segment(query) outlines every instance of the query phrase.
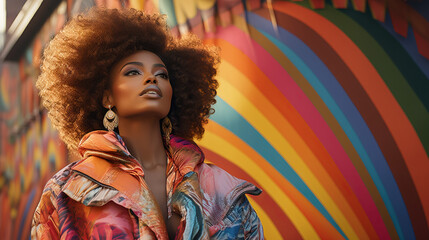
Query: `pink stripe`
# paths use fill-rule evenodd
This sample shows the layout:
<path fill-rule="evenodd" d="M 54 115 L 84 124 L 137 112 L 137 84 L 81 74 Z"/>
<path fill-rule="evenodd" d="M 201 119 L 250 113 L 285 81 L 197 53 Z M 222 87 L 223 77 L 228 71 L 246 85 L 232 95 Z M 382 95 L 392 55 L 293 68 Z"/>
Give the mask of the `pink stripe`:
<path fill-rule="evenodd" d="M 338 140 L 330 128 L 312 103 L 292 78 L 274 58 L 254 40 L 235 26 L 230 26 L 229 28 L 218 28 L 215 37 L 221 39 L 226 40 L 247 55 L 272 82 L 294 107 L 313 131 L 331 156 L 337 166 L 352 189 L 373 226 L 379 236 L 385 239 L 390 239 L 389 235 L 385 225 L 373 200 L 361 178 L 347 154 Z"/>

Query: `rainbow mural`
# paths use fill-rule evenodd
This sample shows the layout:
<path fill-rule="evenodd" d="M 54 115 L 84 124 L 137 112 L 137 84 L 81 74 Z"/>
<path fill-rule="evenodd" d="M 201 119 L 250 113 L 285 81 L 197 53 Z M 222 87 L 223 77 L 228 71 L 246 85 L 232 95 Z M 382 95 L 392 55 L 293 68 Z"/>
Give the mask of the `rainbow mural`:
<path fill-rule="evenodd" d="M 429 94 L 429 1 L 411 1 L 406 3 L 401 0 L 331 0 L 278 1 L 242 0 L 127 0 L 98 0 L 93 3 L 69 0 L 64 2 L 37 36 L 20 63 L 4 66 L 0 86 L 0 116 L 9 121 L 0 123 L 1 132 L 9 132 L 8 122 L 21 122 L 40 104 L 27 72 L 36 72 L 43 44 L 64 24 L 66 17 L 83 11 L 93 4 L 111 8 L 131 7 L 150 12 L 158 11 L 167 15 L 167 20 L 172 32 L 178 37 L 191 32 L 202 38 L 205 43 L 218 46 L 222 56 L 218 77 L 220 85 L 214 114 L 206 127 L 204 138 L 198 141 L 206 156 L 206 161 L 214 163 L 236 176 L 256 184 L 265 191 L 258 197 L 248 197 L 262 221 L 266 239 L 429 239 L 429 189 L 425 186 L 429 181 Z M 67 153 L 43 111 L 12 144 L 4 135 L 0 140 L 0 181 L 1 221 L 0 232 L 5 233 L 6 239 L 28 239 L 30 221 L 44 184 L 52 174 L 67 163 Z"/>
<path fill-rule="evenodd" d="M 204 138 L 199 143 L 207 153 L 208 159 L 235 174 L 258 184 L 265 192 L 265 196 L 251 198 L 263 222 L 267 239 L 428 239 L 429 189 L 425 186 L 429 181 L 429 161 L 427 153 L 429 145 L 428 78 L 429 62 L 418 50 L 410 27 L 408 38 L 400 37 L 387 17 L 383 23 L 373 19 L 369 12 L 363 13 L 350 8 L 341 10 L 327 4 L 321 10 L 313 10 L 309 1 L 297 2 L 278 1 L 235 18 L 233 25 L 219 29 L 215 33 L 206 35 L 205 41 L 223 49 L 219 76 L 220 86 L 216 111 L 209 124 Z"/>

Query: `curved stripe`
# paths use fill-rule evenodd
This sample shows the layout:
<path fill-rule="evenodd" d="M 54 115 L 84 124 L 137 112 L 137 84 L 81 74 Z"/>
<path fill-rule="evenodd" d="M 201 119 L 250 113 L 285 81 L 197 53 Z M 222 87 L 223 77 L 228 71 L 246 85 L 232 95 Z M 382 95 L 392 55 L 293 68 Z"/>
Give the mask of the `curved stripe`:
<path fill-rule="evenodd" d="M 327 7 L 325 12 L 319 13 L 334 23 L 357 44 L 362 51 L 370 60 L 399 102 L 416 130 L 427 150 L 429 134 L 429 114 L 426 107 L 422 104 L 413 91 L 416 89 L 426 96 L 424 98 L 429 104 L 427 90 L 429 90 L 429 79 L 425 78 L 413 61 L 392 36 L 385 31 L 381 26 L 372 22 L 364 21 L 362 17 L 357 15 L 355 11 L 339 11 L 331 7 Z M 403 197 L 409 213 L 414 231 L 417 238 L 425 238 L 422 236 L 429 236 L 429 230 L 420 199 L 406 165 L 404 161 L 388 161 L 392 158 L 386 158 Z M 417 84 L 412 90 L 406 79 L 411 80 Z M 402 72 L 408 74 L 403 76 Z M 352 19 L 348 15 L 354 16 Z M 347 13 L 347 15 L 341 13 L 343 12 Z"/>
<path fill-rule="evenodd" d="M 158 3 L 157 5 L 161 14 L 166 14 L 167 18 L 167 22 L 168 26 L 172 28 L 176 26 L 178 24 L 176 20 L 176 14 L 173 2 L 171 1 L 162 1 L 158 0 L 153 2 Z"/>
<path fill-rule="evenodd" d="M 263 219 L 264 221 L 265 222 L 263 226 L 264 230 L 264 238 L 271 239 L 282 239 L 282 237 L 274 226 L 274 224 L 264 210 L 265 206 L 263 207 L 254 200 L 252 196 L 248 196 L 248 200 L 254 209 L 261 221 L 261 223 Z M 296 238 L 294 239 L 298 239 L 300 238 Z"/>
<path fill-rule="evenodd" d="M 341 166 L 344 165 L 344 161 L 351 161 L 348 159 L 337 159 L 338 165 L 342 170 L 344 176 L 347 180 L 348 184 L 350 184 L 357 196 L 361 205 L 365 209 L 361 212 L 361 208 L 354 208 L 356 214 L 370 217 L 371 223 L 363 222 L 365 228 L 370 229 L 374 227 L 377 231 L 378 234 L 381 239 L 385 239 L 389 237 L 389 234 L 385 226 L 378 210 L 367 189 L 352 165 L 351 168 L 345 168 Z M 267 36 L 281 48 L 283 52 L 287 51 L 290 58 L 297 66 L 300 72 L 304 74 L 305 77 L 317 92 L 323 101 L 335 117 L 347 136 L 353 141 L 358 139 L 355 131 L 340 107 L 334 99 L 312 71 L 298 56 L 294 54 L 292 50 L 277 41 L 272 37 Z M 386 211 L 386 219 L 389 219 Z M 336 180 L 338 185 L 342 184 Z M 377 198 L 382 198 L 378 195 L 377 193 Z M 353 175 L 349 173 L 353 171 Z"/>
<path fill-rule="evenodd" d="M 355 103 L 359 104 L 366 103 L 364 108 L 359 110 L 363 111 L 371 109 L 372 114 L 365 114 L 364 118 L 383 116 L 385 121 L 379 120 L 377 128 L 372 129 L 375 134 L 380 144 L 384 144 L 384 139 L 377 136 L 383 128 L 379 124 L 387 123 L 387 128 L 398 130 L 390 132 L 386 129 L 382 136 L 385 138 L 392 134 L 398 145 L 407 162 L 407 164 L 411 171 L 418 174 L 412 174 L 413 178 L 426 178 L 419 172 L 427 168 L 417 169 L 428 164 L 423 163 L 427 157 L 421 144 L 407 119 L 371 64 L 367 62 L 362 54 L 350 41 L 342 32 L 337 29 L 325 19 L 309 10 L 294 4 L 282 3 L 277 6 L 284 6 L 278 9 L 309 26 L 316 23 L 318 27 L 314 30 L 320 35 L 313 35 L 312 44 L 324 43 L 324 39 L 319 42 L 314 41 L 314 37 L 319 40 L 321 35 L 331 43 L 328 45 L 324 45 L 323 49 L 314 49 L 317 51 L 327 51 L 330 57 L 328 59 L 335 62 L 337 67 L 331 69 L 340 75 L 348 74 L 347 78 L 343 77 L 337 79 L 348 80 L 341 83 L 345 85 L 354 83 L 353 90 L 348 93 L 352 95 L 357 93 L 363 91 L 362 86 L 366 91 L 360 94 L 366 95 L 368 93 L 379 112 L 375 109 L 367 108 L 373 106 L 367 98 L 360 99 Z M 399 221 L 401 228 L 398 226 L 399 235 L 403 237 L 402 232 L 407 236 L 414 236 L 406 209 L 401 196 L 395 186 L 393 189 L 390 187 L 395 185 L 394 181 L 388 183 L 387 193 L 395 195 L 390 198 L 397 201 L 392 202 L 396 212 L 390 212 L 392 215 L 399 214 L 395 221 Z M 425 199 L 427 190 L 422 190 L 420 196 Z M 342 53 L 342 61 L 338 57 L 338 53 Z M 410 166 L 410 162 L 418 163 L 415 166 Z M 337 68 L 345 64 L 349 67 Z M 416 160 L 410 155 L 419 156 Z M 416 181 L 416 184 L 422 183 L 426 181 Z M 342 50 L 338 46 L 347 47 Z M 350 51 L 342 51 L 347 48 Z M 328 52 L 333 49 L 335 52 Z M 340 68 L 342 72 L 337 72 Z M 347 69 L 352 69 L 349 73 Z M 335 35 L 335 39 L 331 36 Z"/>
<path fill-rule="evenodd" d="M 353 140 L 358 141 L 358 144 L 362 147 L 353 128 L 351 128 L 350 124 L 341 111 L 336 103 L 331 97 L 324 87 L 314 75 L 310 69 L 287 47 L 273 37 L 268 37 L 271 41 L 275 42 L 279 49 L 274 46 L 267 46 L 266 39 L 254 30 L 252 32 L 252 27 L 249 27 L 252 38 L 260 42 L 264 42 L 266 48 L 270 51 L 271 55 L 275 56 L 279 50 L 283 51 L 305 76 L 309 82 L 321 97 L 346 133 Z M 373 226 L 378 229 L 381 238 L 384 239 L 389 235 L 383 222 L 379 215 L 375 205 L 368 193 L 368 191 L 363 184 L 356 172 L 354 171 L 354 175 L 349 173 L 351 168 L 353 171 L 353 166 L 350 168 L 343 167 L 344 163 L 348 161 L 347 157 L 343 157 L 339 158 L 336 158 L 338 167 L 340 167 L 355 191 L 360 192 L 364 191 L 366 196 L 357 195 L 365 208 L 367 216 L 372 216 L 371 223 L 367 222 L 363 222 L 367 229 L 371 229 Z M 383 205 L 379 206 L 379 207 L 386 220 L 393 227 L 387 212 Z M 372 194 L 376 200 L 381 199 L 374 185 Z M 316 55 L 309 57 L 309 61 L 312 65 L 318 59 Z M 368 174 L 361 163 L 358 161 L 354 161 L 354 165 L 359 164 L 365 173 L 366 176 Z M 284 64 L 283 65 L 289 73 L 297 71 Z M 277 61 L 283 63 L 288 61 L 281 57 L 276 56 Z M 255 23 L 259 24 L 265 20 L 255 17 L 259 19 L 253 21 Z M 248 13 L 248 19 L 250 23 L 252 23 L 252 13 Z M 290 42 L 294 36 L 288 36 L 283 38 Z M 307 47 L 304 45 L 294 47 L 301 50 Z M 333 157 L 338 150 L 334 148 L 331 150 Z M 354 210 L 359 214 L 364 215 L 366 214 L 357 209 Z M 342 109 L 349 112 L 349 106 L 345 107 Z M 335 79 L 331 75 L 333 82 L 339 86 Z M 352 106 L 353 108 L 360 119 L 361 119 L 356 109 Z M 365 182 L 368 184 L 373 185 L 370 180 Z M 396 235 L 395 230 L 391 231 L 392 235 Z M 343 98 L 345 97 L 347 101 L 349 99 L 344 93 Z M 321 68 L 319 67 L 311 66 L 317 70 Z M 324 81 L 327 76 L 321 76 Z M 332 82 L 327 86 L 331 88 Z M 269 23 L 269 27 L 264 28 L 271 28 L 271 23 Z M 354 122 L 354 117 L 350 119 Z M 355 180 L 350 180 L 355 176 Z M 338 101 L 342 104 L 343 100 Z M 292 78 L 296 79 L 296 75 Z M 343 140 L 342 143 L 347 142 Z M 362 125 L 366 128 L 365 124 Z"/>
<path fill-rule="evenodd" d="M 382 160 L 384 159 L 370 131 L 356 108 L 330 71 L 326 67 L 322 61 L 303 43 L 297 38 L 283 29 L 282 27 L 278 29 L 282 42 L 267 34 L 259 30 L 279 48 L 271 51 L 271 55 L 280 50 L 290 59 L 305 76 L 332 112 L 352 143 L 357 146 L 356 150 L 360 152 L 359 155 L 364 156 L 366 155 L 365 151 L 370 152 L 379 152 Z M 361 180 L 355 172 L 349 170 L 354 168 L 343 165 L 348 162 L 347 156 L 337 156 L 340 149 L 330 148 L 326 145 L 327 149 L 333 157 L 337 164 L 360 199 L 363 206 L 367 209 L 366 213 L 370 216 L 371 221 L 382 239 L 385 239 L 386 229 L 382 221 L 378 215 L 379 212 L 388 228 L 389 233 L 392 237 L 397 235 L 386 208 L 383 204 L 377 204 L 378 212 L 374 207 L 374 202 L 360 192 L 369 192 L 376 203 L 382 203 L 381 197 L 378 192 L 367 171 L 357 155 L 354 151 L 348 151 L 351 160 L 356 167 L 362 179 L 367 187 L 363 185 Z M 248 17 L 249 23 L 260 29 L 269 30 L 271 35 L 276 35 L 271 26 L 269 21 L 252 13 L 248 13 Z M 258 11 L 258 13 L 266 18 L 269 17 L 267 12 Z M 276 60 L 280 62 L 286 62 L 281 57 Z M 348 142 L 346 138 L 342 142 L 343 146 Z M 255 33 L 252 33 L 252 38 L 255 38 Z M 329 93 L 322 91 L 326 88 Z M 323 139 L 323 134 L 318 136 Z M 358 128 L 358 132 L 353 130 Z M 291 48 L 295 49 L 294 53 Z M 373 216 L 376 211 L 376 216 Z M 286 43 L 290 48 L 285 45 Z"/>
<path fill-rule="evenodd" d="M 214 8 L 215 4 L 216 4 L 216 0 L 196 0 L 196 3 L 199 10 L 208 10 Z"/>
<path fill-rule="evenodd" d="M 213 151 L 216 149 L 222 149 L 223 151 L 219 153 L 222 157 L 226 158 L 241 168 L 246 172 L 253 175 L 254 178 L 257 182 L 276 202 L 289 217 L 293 222 L 301 236 L 305 239 L 320 239 L 316 232 L 307 220 L 288 196 L 286 196 L 264 171 L 260 171 L 259 167 L 250 159 L 239 150 L 231 145 L 227 144 L 225 140 L 217 136 L 210 132 L 206 132 L 204 138 L 198 143 L 202 146 Z"/>
<path fill-rule="evenodd" d="M 240 59 L 239 63 L 243 63 L 243 67 L 239 70 L 247 69 L 249 68 L 249 64 L 248 63 L 244 63 L 242 59 L 247 57 L 244 56 L 244 57 L 240 55 L 240 57 L 238 57 L 237 52 L 232 53 L 231 49 L 228 49 L 228 51 L 224 51 L 223 56 L 227 55 L 232 57 L 233 59 L 235 55 L 235 57 Z M 338 143 L 336 138 L 331 133 L 332 138 L 327 141 L 326 142 L 330 144 L 337 142 Z M 270 84 L 266 81 L 259 81 L 260 85 L 265 85 Z M 319 134 L 321 135 L 319 136 L 324 136 L 326 139 L 326 135 L 330 135 L 328 133 L 324 132 L 323 132 Z M 319 127 L 324 124 L 319 122 L 319 123 L 313 125 Z M 234 38 L 238 38 L 238 33 L 234 33 Z M 304 112 L 310 108 L 302 108 Z M 307 118 L 311 120 L 315 118 L 312 116 Z M 252 54 L 254 55 L 258 55 L 258 56 L 262 53 L 258 52 L 258 54 Z M 262 77 L 258 75 L 257 79 L 258 78 L 262 79 Z M 219 41 L 217 40 L 216 44 L 220 45 L 219 44 Z M 273 66 L 268 64 L 271 68 L 272 70 Z M 247 41 L 242 40 L 241 43 L 245 42 Z M 268 91 L 271 96 L 272 92 Z M 338 151 L 338 147 L 337 148 L 333 148 L 333 149 L 337 149 L 336 151 Z M 368 225 L 369 228 L 372 228 L 372 226 Z M 254 67 L 250 67 L 250 69 L 254 69 Z M 253 48 L 249 48 L 254 50 L 256 50 Z M 262 86 L 263 89 L 266 86 Z M 273 71 L 274 75 L 275 71 Z M 294 93 L 296 94 L 296 90 Z M 339 148 L 341 148 L 340 145 Z M 240 44 L 243 45 L 245 44 Z"/>
<path fill-rule="evenodd" d="M 247 156 L 252 161 L 259 166 L 260 171 L 264 171 L 273 182 L 280 188 L 281 192 L 275 192 L 273 198 L 282 193 L 286 194 L 298 208 L 315 229 L 318 235 L 326 239 L 340 239 L 343 237 L 320 212 L 314 205 L 310 202 L 280 173 L 259 154 L 254 149 L 233 133 L 213 121 L 210 121 L 206 128 L 208 132 L 218 136 L 226 141 L 224 144 L 233 146 Z M 294 215 L 290 215 L 285 211 L 286 213 L 297 228 L 301 227 L 306 228 L 306 226 L 297 225 L 296 219 L 294 219 Z M 244 165 L 249 161 L 242 158 L 238 159 L 232 159 L 236 161 L 243 161 Z M 218 154 L 223 155 L 228 154 L 223 147 L 219 148 L 223 150 Z M 205 140 L 207 135 L 202 139 Z"/>
<path fill-rule="evenodd" d="M 287 121 L 283 121 L 278 125 L 283 125 L 284 136 L 281 136 L 278 129 L 272 125 L 264 115 L 257 109 L 233 86 L 226 81 L 222 81 L 222 72 L 235 82 L 240 82 L 242 92 L 247 89 L 247 96 L 252 96 L 255 102 L 263 102 L 265 97 L 254 88 L 252 92 L 251 86 L 245 84 L 246 80 L 240 80 L 245 78 L 241 73 L 234 69 L 225 61 L 221 65 L 218 77 L 221 87 L 218 91 L 218 96 L 232 106 L 254 126 L 271 144 L 288 162 L 300 175 L 318 198 L 326 207 L 336 221 L 350 238 L 358 237 L 354 234 L 364 237 L 368 237 L 350 207 L 344 197 L 318 160 Z M 273 114 L 276 110 L 265 105 L 266 109 L 265 113 L 271 112 Z M 268 118 L 281 120 L 281 114 L 276 117 L 267 116 Z M 351 226 L 357 227 L 358 232 L 355 233 Z M 287 135 L 290 141 L 283 137 Z M 294 141 L 293 147 L 289 142 Z M 265 61 L 270 61 L 265 56 Z M 353 207 L 359 208 L 360 204 Z M 335 201 L 331 198 L 335 195 Z M 366 219 L 359 219 L 362 221 L 368 220 Z"/>
<path fill-rule="evenodd" d="M 391 199 L 396 200 L 393 198 L 390 199 L 386 194 L 384 187 L 380 182 L 379 177 L 376 172 L 373 171 L 373 166 L 368 169 L 373 173 L 371 174 L 377 185 L 380 190 L 380 192 L 382 195 L 388 209 L 390 209 L 390 213 L 395 213 L 391 206 L 392 204 L 390 203 Z M 384 168 L 386 169 L 379 172 L 382 172 L 381 176 L 383 177 L 385 174 L 387 169 L 387 173 L 389 173 L 389 168 Z M 371 165 L 373 164 L 368 160 L 366 161 L 365 161 L 367 168 Z M 374 163 L 377 168 L 377 164 L 384 163 L 381 161 L 375 161 Z M 365 152 L 365 156 L 362 156 L 363 160 L 369 159 Z M 293 24 L 293 25 L 296 29 L 297 25 L 298 24 L 294 23 Z M 305 26 L 300 26 L 299 29 L 302 30 L 302 28 L 305 28 Z M 396 198 L 397 199 L 401 199 L 400 195 L 398 193 L 399 198 Z M 314 40 L 315 35 L 310 39 Z M 358 99 L 361 101 L 362 97 Z M 397 219 L 398 218 L 393 218 L 393 220 Z M 290 22 L 290 19 L 286 20 Z M 338 65 L 338 62 L 334 63 Z M 362 143 L 366 144 L 366 141 Z M 385 185 L 389 187 L 389 184 Z M 345 78 L 343 79 L 347 79 L 349 78 Z M 354 86 L 355 88 L 358 86 Z M 370 154 L 373 152 L 369 152 Z M 403 211 L 403 212 L 407 213 L 404 211 Z M 348 76 L 351 77 L 353 76 Z"/>
<path fill-rule="evenodd" d="M 35 198 L 36 194 L 40 195 L 36 193 L 41 191 L 40 190 L 39 188 L 32 188 L 29 192 L 28 198 L 21 198 L 21 202 L 26 202 L 25 207 L 21 216 L 16 219 L 21 219 L 20 223 L 16 225 L 19 225 L 18 235 L 16 239 L 25 239 L 22 237 L 26 236 L 29 236 L 30 231 L 31 221 L 33 217 L 33 214 L 38 202 L 33 200 L 37 199 L 39 198 Z M 23 201 L 23 199 L 26 199 L 26 201 Z M 21 235 L 24 234 L 26 235 Z"/>
<path fill-rule="evenodd" d="M 3 224 L 0 224 L 0 231 L 2 234 L 6 239 L 10 239 L 11 237 L 11 229 L 10 227 L 11 223 L 10 219 L 11 213 L 10 203 L 11 199 L 8 194 L 10 190 L 8 189 L 12 186 L 8 185 L 10 186 L 4 186 L 0 192 L 0 202 L 2 203 L 0 206 L 0 222 Z M 0 161 L 6 158 L 1 157 Z"/>
<path fill-rule="evenodd" d="M 233 109 L 220 98 L 217 98 L 217 102 L 215 106 L 216 113 L 210 118 L 231 131 L 242 139 L 260 154 L 276 169 L 304 195 L 338 230 L 341 231 L 338 226 L 324 207 L 302 180 L 290 166 L 272 146 L 244 119 Z M 234 121 L 230 120 L 234 118 Z"/>
<path fill-rule="evenodd" d="M 267 216 L 263 220 L 260 215 L 262 224 L 264 229 L 265 237 L 269 239 L 283 239 L 287 238 L 296 239 L 300 239 L 302 238 L 290 220 L 276 202 L 267 193 L 263 192 L 262 194 L 256 197 L 254 201 L 256 201 L 260 205 L 264 205 L 263 210 Z M 201 147 L 203 151 L 206 158 L 205 162 L 210 161 L 228 172 L 234 176 L 252 183 L 256 182 L 253 177 L 234 164 L 229 161 L 218 154 L 208 149 Z M 274 230 L 280 232 L 273 235 L 279 235 L 280 237 L 275 236 L 271 235 Z M 272 221 L 270 219 L 274 220 L 270 223 L 266 223 L 266 220 Z M 267 229 L 267 224 L 271 225 Z"/>
<path fill-rule="evenodd" d="M 22 176 L 17 174 L 14 180 L 14 184 L 11 184 L 10 187 L 14 187 L 14 191 L 13 193 L 9 193 L 10 197 L 15 204 L 15 206 L 13 206 L 15 220 L 16 220 L 12 226 L 13 236 L 14 237 L 10 239 L 18 239 L 18 237 L 17 237 L 20 233 L 21 232 L 20 225 L 22 223 L 22 219 L 25 217 L 24 213 L 27 206 L 29 202 L 25 200 L 27 200 L 31 193 L 30 191 L 24 192 L 21 186 L 21 182 Z M 22 199 L 24 201 L 17 201 L 18 199 Z"/>
<path fill-rule="evenodd" d="M 408 28 L 407 37 L 405 38 L 396 33 L 392 24 L 392 22 L 389 15 L 387 15 L 384 22 L 379 22 L 379 24 L 389 32 L 391 36 L 395 38 L 402 46 L 410 56 L 427 78 L 429 78 L 429 74 L 428 59 L 427 59 L 420 54 L 417 46 L 416 41 L 413 30 L 411 27 Z"/>
<path fill-rule="evenodd" d="M 394 38 L 394 37 L 378 24 L 374 24 L 368 21 L 360 15 L 357 15 L 355 11 L 346 10 L 340 11 L 328 6 L 321 15 L 331 21 L 353 40 L 356 44 L 369 59 L 377 70 L 404 110 L 419 133 L 420 125 L 414 122 L 418 121 L 409 110 L 412 109 L 421 116 L 428 116 L 429 102 L 429 97 L 426 93 L 429 88 L 429 80 L 422 72 L 410 56 Z M 416 105 L 414 108 L 410 107 Z"/>
<path fill-rule="evenodd" d="M 188 21 L 196 16 L 197 12 L 195 0 L 182 1 L 180 0 L 172 0 L 172 1 L 174 5 L 174 11 L 176 14 L 176 19 L 178 24 L 186 24 L 187 22 Z"/>
<path fill-rule="evenodd" d="M 258 140 L 258 143 L 256 140 L 260 138 L 260 134 L 255 131 L 250 125 L 248 130 L 237 133 L 238 135 L 243 134 L 249 136 L 243 138 L 254 143 L 249 143 L 250 145 L 254 144 L 255 148 L 263 154 L 265 159 L 269 159 L 270 162 L 285 175 L 285 177 L 291 181 L 324 215 L 339 231 L 341 231 L 338 226 L 326 210 L 320 203 L 319 201 L 297 175 L 283 159 L 266 141 L 265 139 Z M 223 125 L 228 124 L 226 117 L 222 119 L 216 120 Z M 263 74 L 259 72 L 254 72 L 261 78 L 259 79 L 266 78 Z M 303 98 L 302 102 L 307 102 L 309 101 Z M 215 114 L 215 118 L 220 115 Z M 311 108 L 310 103 L 307 107 Z M 264 84 L 269 84 L 269 82 L 265 82 Z M 335 141 L 334 137 L 331 141 Z M 227 109 L 226 112 L 230 112 Z"/>
<path fill-rule="evenodd" d="M 368 20 L 360 13 L 350 10 L 337 10 L 329 8 L 327 12 L 322 13 L 325 17 L 336 23 L 342 23 L 345 18 L 347 25 L 335 24 L 339 27 L 356 42 L 359 47 L 369 58 L 380 72 L 382 77 L 388 84 L 393 85 L 390 80 L 401 77 L 400 81 L 405 81 L 412 89 L 413 93 L 410 97 L 414 98 L 415 93 L 419 99 L 413 101 L 419 101 L 416 108 L 413 103 L 403 103 L 410 101 L 409 96 L 405 94 L 408 90 L 404 91 L 399 85 L 395 90 L 391 87 L 393 93 L 397 96 L 402 93 L 402 99 L 396 97 L 409 118 L 415 127 L 419 136 L 424 144 L 427 152 L 428 150 L 429 135 L 426 122 L 428 122 L 429 96 L 427 93 L 429 90 L 429 78 L 421 71 L 424 69 L 429 69 L 429 61 L 425 60 L 425 66 L 421 69 L 410 55 L 411 53 L 406 51 L 399 41 L 393 36 L 400 36 L 397 34 L 390 33 L 380 25 Z M 359 24 L 366 35 L 356 34 L 355 28 L 349 25 L 353 24 Z M 397 71 L 401 73 L 397 76 L 390 71 Z M 374 46 L 381 49 L 377 51 L 372 51 Z M 374 41 L 378 42 L 369 44 L 365 41 Z M 393 65 L 388 66 L 391 61 Z M 352 20 L 354 23 L 347 23 Z M 335 11 L 335 15 L 330 12 Z M 384 51 L 381 55 L 379 51 Z M 382 71 L 385 67 L 387 70 Z"/>
<path fill-rule="evenodd" d="M 411 172 L 417 186 L 422 191 L 419 191 L 423 203 L 429 204 L 429 189 L 423 186 L 427 182 L 429 182 L 429 177 L 425 172 L 429 167 L 429 160 L 415 132 L 410 123 L 384 83 L 371 64 L 365 60 L 365 56 L 353 45 L 349 39 L 323 18 L 306 9 L 293 4 L 291 5 L 287 4 L 282 10 L 290 14 L 304 22 L 313 22 L 310 18 L 315 17 L 314 21 L 317 21 L 318 26 L 315 30 L 328 41 L 333 49 L 338 53 L 343 53 L 342 58 L 345 64 L 350 68 L 367 92 L 382 116 L 391 132 L 405 158 L 407 165 Z M 342 52 L 338 45 L 339 42 L 343 43 L 349 51 Z M 360 67 L 355 63 L 361 63 Z M 424 211 L 429 211 L 427 207 Z"/>
<path fill-rule="evenodd" d="M 10 97 L 9 93 L 11 79 L 10 81 L 10 71 L 8 65 L 9 64 L 3 64 L 2 72 L 0 76 L 0 116 L 4 117 L 3 116 L 3 114 L 9 112 L 10 110 Z"/>

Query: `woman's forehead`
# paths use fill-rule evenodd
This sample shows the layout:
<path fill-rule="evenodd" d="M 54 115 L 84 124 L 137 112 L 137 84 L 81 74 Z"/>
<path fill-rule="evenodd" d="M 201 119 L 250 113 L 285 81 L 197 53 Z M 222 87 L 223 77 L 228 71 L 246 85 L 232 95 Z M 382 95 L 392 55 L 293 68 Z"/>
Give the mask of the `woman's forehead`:
<path fill-rule="evenodd" d="M 133 53 L 124 58 L 118 62 L 114 68 L 119 68 L 118 70 L 122 69 L 125 65 L 133 64 L 135 65 L 139 65 L 143 67 L 165 67 L 165 65 L 161 58 L 156 54 L 150 51 L 145 50 L 141 50 Z"/>

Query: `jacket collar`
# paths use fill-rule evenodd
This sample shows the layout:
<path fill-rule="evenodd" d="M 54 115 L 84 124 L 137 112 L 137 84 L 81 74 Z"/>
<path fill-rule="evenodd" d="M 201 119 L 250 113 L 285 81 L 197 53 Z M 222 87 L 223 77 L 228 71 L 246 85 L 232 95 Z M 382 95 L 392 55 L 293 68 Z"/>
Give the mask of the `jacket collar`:
<path fill-rule="evenodd" d="M 131 170 L 142 177 L 144 174 L 143 170 L 137 159 L 131 155 L 120 135 L 112 131 L 97 130 L 87 134 L 82 138 L 78 148 L 78 151 L 84 159 L 93 156 L 102 158 L 112 163 L 118 163 L 119 166 L 122 165 L 122 169 L 127 171 Z M 204 161 L 204 155 L 200 148 L 193 142 L 171 134 L 170 139 L 170 145 L 172 148 L 171 159 L 168 159 L 173 162 L 182 177 L 189 172 L 194 171 L 195 167 Z"/>
<path fill-rule="evenodd" d="M 209 196 L 208 200 L 212 206 L 226 206 L 222 211 L 210 214 L 212 222 L 216 223 L 220 221 L 234 204 L 235 200 L 245 193 L 259 194 L 260 190 L 253 185 L 242 180 L 236 179 L 220 169 L 202 164 L 204 160 L 204 154 L 196 144 L 188 140 L 172 135 L 170 143 L 172 153 L 167 166 L 167 178 L 168 208 L 170 216 L 172 209 L 186 218 L 186 224 L 180 226 L 185 238 L 208 238 L 205 211 L 203 207 L 203 194 Z M 89 133 L 83 137 L 78 149 L 83 159 L 74 165 L 71 169 L 87 176 L 91 181 L 102 186 L 113 187 L 114 194 L 108 199 L 103 199 L 103 202 L 112 201 L 124 207 L 129 208 L 155 233 L 158 239 L 165 239 L 167 235 L 165 226 L 160 212 L 152 194 L 143 179 L 143 171 L 138 161 L 129 152 L 120 136 L 116 133 L 99 130 Z M 199 179 L 196 172 L 211 176 L 215 175 L 227 182 L 227 184 L 223 184 L 216 181 L 217 185 L 222 184 L 221 189 L 212 183 L 211 187 L 206 188 L 207 192 L 201 192 Z M 81 181 L 67 183 L 67 194 L 77 201 L 86 200 L 93 196 L 82 196 L 76 193 L 86 193 Z M 206 186 L 212 180 L 204 178 L 202 185 Z M 89 183 L 85 185 L 88 189 L 92 188 Z M 213 216 L 220 216 L 215 220 Z M 225 197 L 215 197 L 219 195 Z"/>
<path fill-rule="evenodd" d="M 131 155 L 121 137 L 114 132 L 109 132 L 100 130 L 88 133 L 82 139 L 79 145 L 78 150 L 83 159 L 75 165 L 72 169 L 80 173 L 101 184 L 113 187 L 118 193 L 112 196 L 111 200 L 122 206 L 132 209 L 152 230 L 156 234 L 157 238 L 162 239 L 166 238 L 166 229 L 160 212 L 152 194 L 143 179 L 144 173 L 142 168 L 137 159 Z M 187 191 L 187 195 L 198 196 L 192 209 L 199 208 L 202 215 L 201 199 L 198 178 L 190 178 L 185 176 L 195 175 L 195 168 L 204 161 L 204 155 L 201 150 L 196 144 L 192 142 L 177 136 L 171 135 L 170 145 L 172 149 L 171 157 L 168 159 L 167 172 L 167 182 L 168 202 L 169 216 L 172 212 L 171 205 L 176 203 L 171 200 L 174 192 L 176 188 L 184 190 L 179 186 L 198 186 Z M 204 218 L 201 217 L 198 225 L 201 233 L 206 233 L 205 229 Z M 197 222 L 186 224 L 187 233 L 195 228 Z M 68 195 L 75 199 L 80 199 L 84 197 L 75 195 L 72 191 L 68 191 Z M 189 201 L 182 207 L 177 207 L 177 209 L 188 209 Z M 180 195 L 184 191 L 176 191 L 176 199 Z M 72 184 L 66 188 L 74 189 Z M 184 178 L 188 181 L 182 182 Z"/>

